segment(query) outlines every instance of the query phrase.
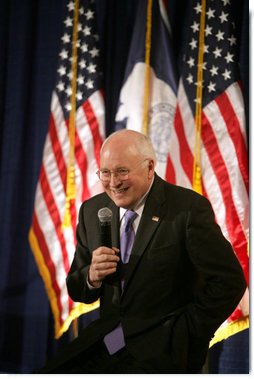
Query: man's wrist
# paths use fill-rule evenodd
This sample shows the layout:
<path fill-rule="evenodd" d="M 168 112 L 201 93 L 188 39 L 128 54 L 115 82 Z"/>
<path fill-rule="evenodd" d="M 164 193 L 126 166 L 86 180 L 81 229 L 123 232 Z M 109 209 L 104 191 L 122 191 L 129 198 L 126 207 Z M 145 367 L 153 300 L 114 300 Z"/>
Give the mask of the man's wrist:
<path fill-rule="evenodd" d="M 101 287 L 102 283 L 102 281 L 101 280 L 97 280 L 93 281 L 90 279 L 90 271 L 88 271 L 87 280 L 87 284 L 89 289 L 97 289 Z"/>

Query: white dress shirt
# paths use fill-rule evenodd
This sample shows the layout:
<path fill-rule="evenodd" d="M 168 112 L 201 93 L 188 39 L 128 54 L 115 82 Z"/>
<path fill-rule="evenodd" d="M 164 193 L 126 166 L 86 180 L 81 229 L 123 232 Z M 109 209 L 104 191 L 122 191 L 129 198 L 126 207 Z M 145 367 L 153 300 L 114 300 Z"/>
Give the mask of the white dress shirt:
<path fill-rule="evenodd" d="M 148 190 L 143 196 L 137 203 L 133 208 L 132 210 L 136 212 L 138 216 L 135 218 L 132 224 L 134 229 L 135 234 L 136 234 L 143 211 L 145 204 L 146 199 L 149 192 L 153 183 L 154 179 L 154 177 L 148 189 Z M 121 235 L 124 225 L 124 219 L 125 221 L 124 214 L 126 213 L 127 209 L 123 208 L 120 208 L 119 212 L 120 222 L 120 233 Z M 90 290 L 91 289 L 97 289 L 100 287 L 95 287 L 90 284 L 87 275 L 87 284 Z"/>

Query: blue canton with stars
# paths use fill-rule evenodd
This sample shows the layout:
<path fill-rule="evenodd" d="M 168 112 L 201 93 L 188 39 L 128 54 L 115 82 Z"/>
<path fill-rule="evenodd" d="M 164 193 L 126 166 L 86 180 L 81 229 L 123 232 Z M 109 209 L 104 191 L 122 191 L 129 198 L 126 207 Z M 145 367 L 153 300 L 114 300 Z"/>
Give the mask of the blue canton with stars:
<path fill-rule="evenodd" d="M 101 61 L 99 45 L 99 37 L 96 31 L 96 25 L 94 0 L 88 1 L 80 1 L 78 21 L 77 56 L 78 63 L 77 68 L 76 109 L 86 101 L 91 95 L 95 91 L 102 88 L 102 82 Z M 72 38 L 73 30 L 74 8 L 74 1 L 69 1 L 67 7 L 67 14 L 64 22 L 65 26 L 61 41 L 61 47 L 59 55 L 59 62 L 57 71 L 56 92 L 59 98 L 64 113 L 65 119 L 68 119 L 71 108 L 71 102 L 72 88 L 71 84 L 72 78 Z"/>
<path fill-rule="evenodd" d="M 238 72 L 236 50 L 237 43 L 235 31 L 235 24 L 232 19 L 231 0 L 210 0 L 206 4 L 204 47 L 203 66 L 203 94 L 202 103 L 203 107 L 216 98 L 220 93 L 224 92 L 226 88 L 240 78 Z M 193 113 L 195 112 L 195 108 L 197 81 L 198 55 L 201 8 L 201 2 L 195 2 L 194 8 L 192 12 L 193 16 L 188 31 L 188 45 L 186 49 L 186 53 L 183 58 L 184 66 L 182 76 L 185 89 L 188 96 Z"/>

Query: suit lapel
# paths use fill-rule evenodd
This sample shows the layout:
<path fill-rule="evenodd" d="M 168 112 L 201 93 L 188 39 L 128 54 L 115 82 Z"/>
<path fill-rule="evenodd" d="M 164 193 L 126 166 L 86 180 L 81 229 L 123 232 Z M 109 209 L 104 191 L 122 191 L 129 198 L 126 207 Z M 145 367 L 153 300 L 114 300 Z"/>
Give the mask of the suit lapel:
<path fill-rule="evenodd" d="M 125 282 L 125 289 L 126 289 L 136 266 L 137 265 L 147 246 L 153 235 L 159 226 L 162 218 L 164 217 L 165 209 L 163 205 L 165 201 L 165 196 L 161 179 L 155 175 L 155 181 L 147 198 L 136 236 L 131 255 L 126 273 Z"/>

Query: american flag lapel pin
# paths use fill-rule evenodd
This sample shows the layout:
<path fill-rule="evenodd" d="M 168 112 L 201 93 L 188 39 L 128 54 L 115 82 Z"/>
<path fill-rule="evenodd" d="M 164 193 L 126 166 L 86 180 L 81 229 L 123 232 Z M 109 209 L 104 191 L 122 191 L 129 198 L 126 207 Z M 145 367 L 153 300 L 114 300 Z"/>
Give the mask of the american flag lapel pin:
<path fill-rule="evenodd" d="M 153 216 L 152 219 L 153 221 L 158 222 L 159 221 L 159 217 L 157 216 Z"/>

